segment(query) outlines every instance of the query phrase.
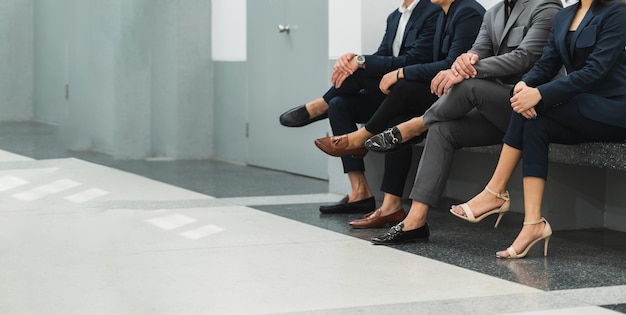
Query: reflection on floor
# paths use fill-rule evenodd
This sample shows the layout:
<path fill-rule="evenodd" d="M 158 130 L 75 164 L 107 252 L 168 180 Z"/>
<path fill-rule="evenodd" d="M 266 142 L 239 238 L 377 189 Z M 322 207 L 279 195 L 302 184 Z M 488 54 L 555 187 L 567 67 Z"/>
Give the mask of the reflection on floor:
<path fill-rule="evenodd" d="M 429 218 L 432 234 L 430 242 L 389 247 L 369 245 L 368 238 L 385 230 L 351 230 L 346 224 L 354 215 L 320 215 L 316 208 L 321 204 L 338 200 L 341 196 L 326 193 L 326 182 L 267 170 L 212 161 L 120 161 L 100 154 L 59 151 L 54 127 L 31 123 L 2 123 L 0 129 L 0 178 L 0 251 L 0 314 L 249 314 L 256 313 L 367 314 L 496 314 L 511 313 L 534 314 L 607 314 L 626 311 L 626 234 L 607 230 L 557 231 L 552 238 L 548 259 L 536 247 L 525 260 L 507 261 L 494 259 L 493 252 L 507 247 L 519 229 L 521 215 L 507 214 L 497 230 L 488 221 L 474 225 L 456 220 L 445 211 L 433 210 Z"/>

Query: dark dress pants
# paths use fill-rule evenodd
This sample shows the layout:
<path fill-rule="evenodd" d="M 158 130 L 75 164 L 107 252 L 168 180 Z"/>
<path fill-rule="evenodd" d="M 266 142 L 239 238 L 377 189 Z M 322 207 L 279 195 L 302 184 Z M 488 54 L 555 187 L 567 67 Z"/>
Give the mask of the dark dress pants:
<path fill-rule="evenodd" d="M 328 113 L 334 135 L 346 134 L 357 130 L 356 123 L 366 123 L 366 129 L 372 133 L 379 133 L 390 127 L 420 115 L 433 103 L 436 97 L 430 93 L 429 86 L 423 83 L 412 81 L 402 80 L 392 87 L 390 95 L 385 98 L 381 105 L 376 104 L 376 97 L 371 97 L 366 90 L 357 95 L 332 98 Z M 412 147 L 406 147 L 401 150 L 385 155 L 385 168 L 381 190 L 397 196 L 402 196 L 412 159 Z M 345 173 L 357 171 L 364 171 L 364 165 L 362 159 L 347 157 L 341 157 Z"/>
<path fill-rule="evenodd" d="M 580 112 L 577 102 L 577 97 L 568 103 L 557 108 L 543 111 L 538 110 L 538 115 L 536 119 L 526 119 L 522 115 L 515 113 L 511 116 L 510 125 L 503 141 L 508 145 L 522 151 L 523 177 L 536 177 L 547 179 L 549 161 L 548 156 L 550 143 L 567 144 L 574 144 L 597 141 L 623 141 L 626 137 L 626 128 L 617 127 L 598 122 L 584 117 Z"/>
<path fill-rule="evenodd" d="M 357 123 L 364 123 L 368 121 L 376 111 L 386 96 L 379 88 L 380 77 L 376 77 L 368 76 L 366 71 L 358 70 L 351 76 L 346 79 L 340 88 L 332 87 L 322 96 L 329 106 L 328 114 L 332 131 L 334 135 L 343 135 L 357 130 Z M 365 170 L 363 158 L 341 157 L 345 173 L 361 171 Z"/>
<path fill-rule="evenodd" d="M 430 84 L 416 81 L 400 80 L 392 89 L 388 96 L 364 127 L 371 133 L 376 134 L 418 116 L 420 116 L 436 101 L 437 96 L 430 93 Z M 399 150 L 385 155 L 385 165 L 383 178 L 381 188 L 382 191 L 400 197 L 403 195 L 405 185 L 413 158 L 413 150 L 412 146 L 406 146 Z"/>
<path fill-rule="evenodd" d="M 346 96 L 355 95 L 362 91 L 369 97 L 373 97 L 376 102 L 377 100 L 379 105 L 385 97 L 385 94 L 380 91 L 379 84 L 382 76 L 369 74 L 366 70 L 357 70 L 354 74 L 346 78 L 339 88 L 331 87 L 322 97 L 326 102 L 326 103 L 330 105 L 332 99 L 339 96 Z"/>
<path fill-rule="evenodd" d="M 466 147 L 482 146 L 500 144 L 507 129 L 511 114 L 510 99 L 511 86 L 501 84 L 494 81 L 482 79 L 468 79 L 454 86 L 447 95 L 440 98 L 424 115 L 424 120 L 430 126 L 412 190 L 409 198 L 433 207 L 437 205 L 445 188 L 456 150 Z"/>

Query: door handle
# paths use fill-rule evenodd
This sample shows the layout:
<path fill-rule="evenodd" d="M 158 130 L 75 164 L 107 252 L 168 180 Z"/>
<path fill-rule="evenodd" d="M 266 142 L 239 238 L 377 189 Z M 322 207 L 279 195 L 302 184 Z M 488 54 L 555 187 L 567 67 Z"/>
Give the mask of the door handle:
<path fill-rule="evenodd" d="M 285 33 L 289 34 L 290 32 L 290 28 L 289 24 L 283 25 L 284 24 L 279 24 L 278 27 L 279 32 L 281 33 Z"/>

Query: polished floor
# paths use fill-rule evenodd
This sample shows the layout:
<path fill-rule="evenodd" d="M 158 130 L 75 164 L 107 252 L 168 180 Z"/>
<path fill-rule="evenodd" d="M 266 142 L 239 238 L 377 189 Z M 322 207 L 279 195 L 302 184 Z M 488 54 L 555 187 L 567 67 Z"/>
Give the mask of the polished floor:
<path fill-rule="evenodd" d="M 507 213 L 498 229 L 493 229 L 491 220 L 474 225 L 457 220 L 443 210 L 453 201 L 447 201 L 430 213 L 431 242 L 388 247 L 371 245 L 366 239 L 385 230 L 352 230 L 345 224 L 355 215 L 320 215 L 317 206 L 342 198 L 328 192 L 327 182 L 284 173 L 215 161 L 123 161 L 103 154 L 64 151 L 55 127 L 35 123 L 0 123 L 0 240 L 0 314 L 394 314 L 609 314 L 626 312 L 626 233 L 604 230 L 556 231 L 550 243 L 549 256 L 545 259 L 537 245 L 524 260 L 497 260 L 492 253 L 508 246 L 518 231 L 523 217 Z"/>

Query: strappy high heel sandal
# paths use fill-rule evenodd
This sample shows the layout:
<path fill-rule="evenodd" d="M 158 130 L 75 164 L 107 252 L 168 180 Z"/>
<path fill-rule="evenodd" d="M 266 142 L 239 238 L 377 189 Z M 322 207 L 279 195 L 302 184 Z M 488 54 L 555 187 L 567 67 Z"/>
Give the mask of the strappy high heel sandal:
<path fill-rule="evenodd" d="M 450 208 L 450 212 L 456 216 L 464 220 L 468 221 L 472 223 L 476 223 L 493 214 L 499 214 L 494 226 L 496 229 L 504 214 L 510 209 L 510 201 L 509 194 L 508 190 L 503 193 L 497 193 L 493 191 L 487 187 L 485 187 L 485 190 L 500 199 L 505 201 L 500 207 L 493 209 L 477 217 L 474 216 L 468 204 L 464 203 L 459 206 L 464 210 L 465 216 L 458 214 L 451 209 Z"/>
<path fill-rule="evenodd" d="M 497 258 L 503 258 L 514 259 L 521 258 L 525 257 L 528 252 L 535 244 L 541 240 L 545 240 L 544 243 L 544 257 L 547 256 L 547 252 L 548 248 L 549 240 L 552 234 L 552 230 L 550 224 L 543 217 L 539 220 L 534 222 L 524 222 L 523 225 L 535 225 L 540 223 L 545 222 L 545 224 L 542 235 L 538 239 L 533 240 L 519 255 L 512 246 L 508 247 L 507 251 L 509 255 L 508 257 L 504 257 L 498 254 L 502 252 L 497 252 L 496 255 Z"/>

